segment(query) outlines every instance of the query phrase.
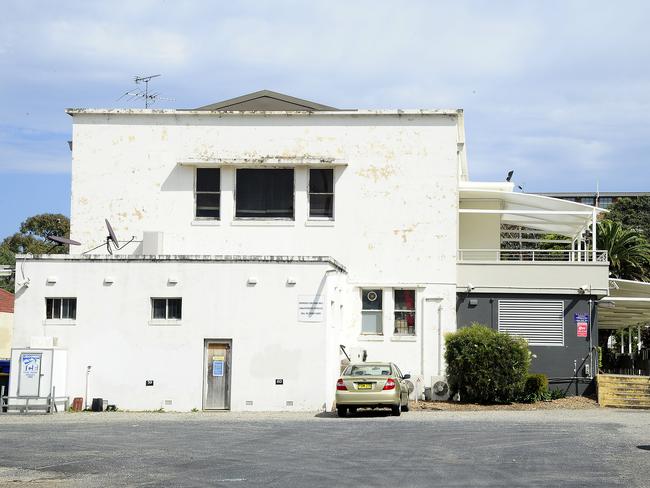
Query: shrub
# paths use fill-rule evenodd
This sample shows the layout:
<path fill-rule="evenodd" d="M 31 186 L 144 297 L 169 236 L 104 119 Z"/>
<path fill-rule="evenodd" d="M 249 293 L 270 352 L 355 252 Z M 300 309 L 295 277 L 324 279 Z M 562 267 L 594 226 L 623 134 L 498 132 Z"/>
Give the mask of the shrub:
<path fill-rule="evenodd" d="M 529 374 L 526 379 L 523 394 L 522 401 L 532 403 L 540 400 L 551 399 L 548 390 L 548 377 L 544 374 Z"/>
<path fill-rule="evenodd" d="M 564 398 L 566 397 L 566 391 L 561 389 L 553 389 L 549 391 L 550 397 L 550 399 L 553 400 Z"/>
<path fill-rule="evenodd" d="M 486 403 L 507 403 L 520 398 L 525 385 L 530 359 L 530 354 L 526 340 L 497 332 L 485 326 L 475 323 L 470 326 L 445 335 L 446 345 L 445 358 L 447 365 L 447 379 L 452 396 L 458 393 L 463 401 Z"/>

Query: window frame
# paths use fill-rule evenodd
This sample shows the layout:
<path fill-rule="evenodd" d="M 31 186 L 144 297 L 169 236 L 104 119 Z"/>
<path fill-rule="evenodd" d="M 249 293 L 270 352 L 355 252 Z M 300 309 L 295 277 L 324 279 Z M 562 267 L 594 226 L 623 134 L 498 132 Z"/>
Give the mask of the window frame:
<path fill-rule="evenodd" d="M 76 321 L 77 313 L 77 297 L 45 297 L 45 320 L 54 322 L 59 321 L 64 321 L 68 322 L 72 321 Z M 70 311 L 70 307 L 69 303 L 74 302 L 74 311 L 73 316 L 63 317 L 64 305 L 64 301 L 68 301 L 68 314 Z M 59 316 L 55 318 L 54 313 L 52 313 L 50 317 L 48 317 L 49 309 L 49 303 L 50 299 L 52 302 L 52 312 L 54 312 L 54 301 L 58 300 L 59 304 L 58 308 Z"/>
<path fill-rule="evenodd" d="M 417 289 L 411 288 L 393 288 L 393 336 L 401 336 L 412 337 L 417 335 L 417 316 L 418 318 L 417 309 Z M 413 309 L 397 309 L 396 293 L 400 291 L 409 291 L 413 292 Z M 413 321 L 412 332 L 409 332 L 410 327 L 406 324 L 406 332 L 401 331 L 402 327 L 398 331 L 397 320 L 397 313 L 402 313 L 406 314 L 413 313 Z"/>
<path fill-rule="evenodd" d="M 222 181 L 221 168 L 216 168 L 196 167 L 194 173 L 194 206 L 193 219 L 197 221 L 221 221 L 222 196 L 221 185 Z M 219 204 L 217 217 L 203 216 L 197 216 L 198 204 L 198 194 L 214 194 L 218 195 Z M 219 191 L 210 191 L 198 190 L 198 180 L 199 170 L 205 170 L 203 169 L 217 170 L 219 177 Z"/>
<path fill-rule="evenodd" d="M 308 168 L 307 189 L 308 213 L 308 220 L 325 221 L 335 221 L 335 179 L 334 168 Z M 311 174 L 312 170 L 327 170 L 331 171 L 332 177 L 332 193 L 312 192 L 311 189 L 312 174 Z M 323 215 L 312 216 L 311 213 L 312 208 L 311 199 L 311 195 L 318 195 L 331 196 L 332 200 L 331 212 L 331 216 L 321 216 Z"/>
<path fill-rule="evenodd" d="M 363 336 L 384 336 L 384 310 L 385 303 L 384 296 L 384 292 L 383 288 L 360 288 L 361 300 L 361 329 L 360 334 Z M 370 313 L 374 315 L 378 315 L 380 319 L 379 327 L 380 331 L 371 332 L 367 332 L 363 330 L 363 321 L 364 313 Z M 379 309 L 364 309 L 363 298 L 364 294 L 371 291 L 378 292 L 381 300 Z"/>
<path fill-rule="evenodd" d="M 256 167 L 237 167 L 235 170 L 235 181 L 233 195 L 234 200 L 233 211 L 233 221 L 275 221 L 294 222 L 296 218 L 296 188 L 297 172 L 295 167 L 266 167 L 262 168 Z M 284 170 L 291 171 L 292 173 L 291 217 L 267 216 L 237 216 L 238 208 L 238 193 L 239 189 L 238 184 L 239 180 L 240 170 L 266 171 L 271 170 Z"/>
<path fill-rule="evenodd" d="M 182 297 L 150 297 L 150 321 L 158 321 L 162 322 L 177 321 L 181 321 L 183 316 L 183 312 Z M 154 317 L 154 312 L 155 308 L 154 303 L 155 300 L 165 300 L 165 318 Z M 180 312 L 179 317 L 169 317 L 169 300 L 180 300 Z"/>

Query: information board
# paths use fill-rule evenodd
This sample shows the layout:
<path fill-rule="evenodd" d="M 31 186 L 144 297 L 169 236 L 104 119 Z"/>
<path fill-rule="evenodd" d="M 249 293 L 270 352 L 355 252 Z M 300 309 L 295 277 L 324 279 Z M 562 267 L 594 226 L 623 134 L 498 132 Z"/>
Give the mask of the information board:
<path fill-rule="evenodd" d="M 322 322 L 324 319 L 324 298 L 319 295 L 302 295 L 298 297 L 298 320 L 301 322 Z"/>

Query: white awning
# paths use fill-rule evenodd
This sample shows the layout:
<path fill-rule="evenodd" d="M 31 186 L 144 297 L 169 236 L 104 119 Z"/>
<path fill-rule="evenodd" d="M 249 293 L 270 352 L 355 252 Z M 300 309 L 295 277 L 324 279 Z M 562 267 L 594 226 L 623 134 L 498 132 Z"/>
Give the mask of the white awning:
<path fill-rule="evenodd" d="M 604 297 L 598 301 L 598 324 L 599 328 L 610 329 L 625 328 L 640 324 L 645 324 L 650 323 L 650 283 L 618 279 L 609 279 L 609 296 Z"/>
<path fill-rule="evenodd" d="M 461 214 L 496 214 L 501 216 L 501 223 L 522 226 L 551 233 L 574 237 L 594 223 L 596 215 L 607 210 L 579 203 L 528 193 L 518 193 L 504 189 L 481 188 L 476 185 L 461 184 L 459 192 Z"/>

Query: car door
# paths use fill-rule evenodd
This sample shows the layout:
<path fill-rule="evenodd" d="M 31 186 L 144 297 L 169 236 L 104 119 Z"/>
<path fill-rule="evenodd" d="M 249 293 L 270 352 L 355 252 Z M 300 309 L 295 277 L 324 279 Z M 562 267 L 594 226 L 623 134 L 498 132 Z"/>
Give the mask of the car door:
<path fill-rule="evenodd" d="M 394 368 L 395 377 L 399 385 L 400 391 L 400 404 L 405 406 L 408 402 L 408 386 L 403 379 L 403 375 L 401 371 L 396 364 L 392 364 L 393 370 Z"/>

